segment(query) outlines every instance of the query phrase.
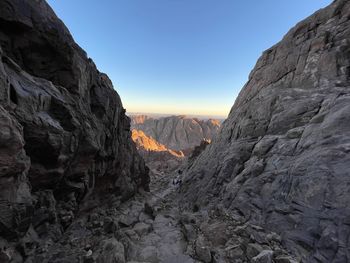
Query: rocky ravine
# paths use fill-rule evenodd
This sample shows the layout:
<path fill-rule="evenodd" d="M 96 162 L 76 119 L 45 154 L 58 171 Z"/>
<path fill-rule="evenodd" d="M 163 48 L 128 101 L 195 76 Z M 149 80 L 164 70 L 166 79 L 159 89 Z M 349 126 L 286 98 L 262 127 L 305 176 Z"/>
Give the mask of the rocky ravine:
<path fill-rule="evenodd" d="M 131 142 L 128 119 L 124 114 L 121 103 L 106 76 L 98 72 L 92 62 L 74 42 L 66 29 L 43 0 L 2 0 L 0 4 L 0 43 L 1 47 L 0 76 L 0 146 L 0 262 L 57 262 L 136 263 L 257 262 L 261 263 L 328 262 L 349 262 L 350 213 L 348 206 L 350 195 L 349 167 L 350 151 L 350 104 L 349 83 L 350 53 L 350 2 L 339 0 L 299 24 L 289 32 L 281 42 L 263 54 L 236 102 L 218 137 L 209 145 L 201 144 L 189 159 L 182 187 L 171 186 L 172 173 L 167 177 L 155 175 L 148 192 L 147 170 Z"/>
<path fill-rule="evenodd" d="M 205 211 L 218 210 L 239 224 L 243 233 L 236 232 L 237 237 L 232 247 L 228 248 L 224 241 L 221 248 L 210 240 L 210 235 L 204 236 L 204 241 L 227 260 L 232 252 L 237 256 L 225 262 L 251 261 L 254 254 L 265 255 L 266 262 L 271 262 L 272 257 L 277 262 L 292 262 L 278 259 L 280 251 L 271 244 L 274 235 L 300 262 L 350 262 L 350 211 L 349 207 L 350 195 L 350 2 L 346 0 L 336 0 L 328 7 L 316 13 L 296 26 L 284 37 L 282 41 L 263 53 L 249 77 L 249 81 L 242 90 L 220 132 L 216 138 L 186 171 L 186 177 L 182 191 L 182 202 L 186 203 L 186 207 Z M 253 247 L 256 251 L 248 256 L 246 252 Z M 272 235 L 265 235 L 270 231 L 276 232 Z"/>
<path fill-rule="evenodd" d="M 173 150 L 179 151 L 189 152 L 195 147 L 199 145 L 202 140 L 211 140 L 218 132 L 221 124 L 219 120 L 210 119 L 208 120 L 201 120 L 184 116 L 173 116 L 157 118 L 153 118 L 143 115 L 135 115 L 131 117 L 131 125 L 132 129 L 141 130 L 147 135 L 155 139 L 155 140 Z"/>
<path fill-rule="evenodd" d="M 149 181 L 148 170 L 131 140 L 129 119 L 126 115 L 119 97 L 107 76 L 99 72 L 92 61 L 74 41 L 67 29 L 44 0 L 1 0 L 0 5 L 0 187 L 0 262 L 45 262 L 75 262 L 79 255 L 86 255 L 79 238 L 74 241 L 69 237 L 78 224 L 93 219 L 91 210 L 103 203 L 114 202 L 115 207 L 135 194 L 140 187 L 147 190 Z M 89 239 L 84 239 L 87 245 L 92 246 L 100 262 L 107 262 L 98 253 L 107 237 L 102 232 L 97 239 L 96 234 Z M 92 229 L 86 222 L 77 233 L 87 236 L 92 235 Z M 113 226 L 113 221 L 107 221 L 104 226 Z M 121 246 L 116 240 L 112 239 L 116 246 Z"/>

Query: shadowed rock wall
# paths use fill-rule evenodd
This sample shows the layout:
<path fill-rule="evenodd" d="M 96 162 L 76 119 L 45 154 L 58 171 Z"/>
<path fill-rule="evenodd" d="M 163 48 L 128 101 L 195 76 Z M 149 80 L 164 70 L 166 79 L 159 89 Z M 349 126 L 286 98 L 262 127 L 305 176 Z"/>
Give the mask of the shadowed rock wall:
<path fill-rule="evenodd" d="M 138 154 L 130 136 L 130 120 L 126 116 L 120 99 L 107 75 L 100 73 L 93 62 L 75 42 L 63 23 L 59 20 L 44 0 L 1 0 L 0 5 L 0 237 L 9 242 L 18 242 L 29 231 L 40 237 L 50 238 L 54 242 L 73 221 L 81 203 L 88 198 L 102 200 L 106 197 L 114 195 L 124 200 L 130 197 L 140 188 L 148 188 L 148 169 Z M 26 255 L 26 248 L 22 246 L 22 255 Z"/>

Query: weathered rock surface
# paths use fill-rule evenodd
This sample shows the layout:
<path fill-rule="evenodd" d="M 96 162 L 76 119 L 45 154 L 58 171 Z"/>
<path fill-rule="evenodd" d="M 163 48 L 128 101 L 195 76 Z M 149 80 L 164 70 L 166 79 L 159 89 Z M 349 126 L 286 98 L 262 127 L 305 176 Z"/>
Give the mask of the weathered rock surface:
<path fill-rule="evenodd" d="M 206 148 L 210 143 L 209 141 L 205 140 L 203 140 L 200 145 L 195 147 L 192 152 L 188 159 L 190 164 L 192 162 L 206 149 Z"/>
<path fill-rule="evenodd" d="M 1 245 L 0 252 L 1 259 L 8 257 L 14 262 L 20 262 L 35 255 L 35 262 L 43 262 L 39 255 L 48 252 L 78 218 L 85 215 L 92 201 L 96 207 L 102 201 L 112 196 L 123 201 L 130 197 L 140 188 L 148 189 L 148 171 L 131 140 L 129 119 L 126 115 L 119 97 L 107 76 L 99 72 L 92 61 L 74 41 L 67 29 L 44 0 L 1 0 L 0 5 L 0 175 L 0 241 Z M 109 249 L 115 254 L 108 259 L 103 258 L 102 262 L 123 262 L 120 255 L 113 252 L 118 244 L 112 240 L 102 248 Z M 69 249 L 63 245 L 63 250 L 69 254 Z M 55 255 L 63 260 L 64 255 Z M 50 263 L 55 261 L 52 257 Z"/>
<path fill-rule="evenodd" d="M 263 229 L 253 234 L 249 229 L 246 236 L 239 234 L 247 242 L 259 244 L 261 248 L 252 252 L 256 245 L 248 250 L 247 246 L 233 246 L 230 251 L 222 252 L 227 256 L 231 255 L 244 261 L 248 258 L 241 254 L 248 252 L 255 262 L 269 262 L 272 256 L 276 262 L 295 262 L 293 258 L 286 255 L 279 255 L 269 242 L 281 239 L 283 246 L 302 262 L 350 262 L 349 251 L 350 219 L 350 176 L 350 2 L 346 0 L 337 0 L 328 7 L 321 10 L 297 25 L 284 37 L 282 41 L 263 53 L 249 77 L 249 81 L 242 90 L 219 134 L 187 170 L 182 189 L 182 201 L 195 210 L 210 210 L 219 206 L 231 218 L 254 225 Z M 274 238 L 270 231 L 275 231 L 278 238 Z"/>
<path fill-rule="evenodd" d="M 141 149 L 147 151 L 168 151 L 169 149 L 164 145 L 158 142 L 154 139 L 151 137 L 146 135 L 143 131 L 134 129 L 132 131 L 132 138 L 136 145 L 137 149 Z M 174 152 L 174 154 L 183 156 L 183 154 Z"/>
<path fill-rule="evenodd" d="M 151 170 L 156 171 L 163 172 L 163 173 L 172 171 L 179 167 L 185 159 L 185 157 L 182 151 L 178 151 L 172 150 L 168 148 L 164 145 L 158 142 L 151 137 L 146 135 L 143 131 L 134 129 L 132 131 L 132 139 L 135 143 L 138 151 L 145 161 L 147 165 Z"/>
<path fill-rule="evenodd" d="M 350 2 L 339 0 L 299 24 L 287 34 L 283 41 L 264 53 L 236 102 L 218 137 L 209 145 L 204 143 L 195 150 L 186 171 L 182 173 L 183 185 L 172 186 L 171 179 L 179 174 L 156 178 L 149 193 L 142 191 L 134 196 L 138 188 L 148 188 L 148 171 L 131 141 L 129 123 L 119 98 L 106 75 L 99 73 L 93 63 L 74 42 L 68 31 L 43 0 L 1 0 L 0 6 L 0 262 L 201 262 L 349 262 L 350 211 L 348 205 L 350 198 L 350 106 L 349 76 L 350 60 Z M 177 121 L 162 122 L 157 126 L 169 143 L 190 142 L 193 135 L 182 131 L 187 127 L 206 135 L 205 129 L 184 118 Z M 138 118 L 137 123 L 146 123 L 148 118 Z M 195 145 L 199 145 L 203 138 L 210 139 L 203 135 Z"/>
<path fill-rule="evenodd" d="M 174 116 L 158 118 L 153 118 L 143 115 L 135 115 L 131 117 L 131 125 L 132 129 L 142 130 L 146 135 L 152 137 L 158 142 L 173 150 L 182 151 L 187 150 L 191 150 L 200 144 L 202 140 L 206 140 L 211 141 L 213 137 L 217 134 L 221 124 L 219 120 L 210 119 L 208 120 L 200 120 L 196 118 L 191 118 L 184 116 Z"/>

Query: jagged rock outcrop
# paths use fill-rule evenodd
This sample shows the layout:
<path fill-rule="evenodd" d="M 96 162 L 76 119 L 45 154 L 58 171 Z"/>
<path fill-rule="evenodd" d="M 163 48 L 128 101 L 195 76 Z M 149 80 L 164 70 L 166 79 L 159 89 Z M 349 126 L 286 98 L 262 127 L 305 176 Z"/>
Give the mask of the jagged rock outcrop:
<path fill-rule="evenodd" d="M 158 142 L 151 137 L 147 136 L 143 131 L 134 129 L 132 131 L 132 138 L 136 145 L 137 150 L 144 159 L 148 167 L 155 171 L 162 172 L 168 172 L 172 171 L 178 167 L 183 161 L 185 157 L 182 151 L 176 151 L 169 149 L 164 145 Z"/>
<path fill-rule="evenodd" d="M 190 163 L 194 161 L 206 148 L 210 143 L 211 142 L 207 140 L 203 140 L 200 145 L 195 147 L 188 159 Z"/>
<path fill-rule="evenodd" d="M 222 208 L 229 216 L 247 224 L 256 225 L 268 232 L 273 231 L 280 235 L 285 248 L 304 262 L 349 262 L 350 208 L 350 80 L 350 2 L 346 0 L 336 0 L 329 6 L 296 25 L 279 43 L 263 53 L 249 77 L 248 83 L 244 86 L 218 136 L 194 162 L 192 166 L 187 169 L 182 191 L 183 197 L 182 201 L 197 209 Z M 249 262 L 261 262 L 255 260 L 272 255 L 269 247 L 265 247 L 265 253 L 259 248 L 270 243 L 261 238 L 253 240 L 248 230 L 244 238 L 247 242 L 260 243 L 251 245 L 237 245 L 241 252 L 236 255 L 236 259 L 247 260 L 246 255 L 250 255 Z"/>
<path fill-rule="evenodd" d="M 146 135 L 165 145 L 172 150 L 179 150 L 177 151 L 192 149 L 200 144 L 202 140 L 210 140 L 215 136 L 219 129 L 221 124 L 219 120 L 210 119 L 208 120 L 201 120 L 180 115 L 181 116 L 173 116 L 157 118 L 152 118 L 145 115 L 135 115 L 131 117 L 131 125 L 132 129 L 142 130 Z"/>
<path fill-rule="evenodd" d="M 148 188 L 148 170 L 131 140 L 129 119 L 125 114 L 121 101 L 107 76 L 99 72 L 93 62 L 75 42 L 67 29 L 44 0 L 1 0 L 0 5 L 0 180 L 0 254 L 1 262 L 7 262 L 11 257 L 12 262 L 20 262 L 28 257 L 45 253 L 62 236 L 64 232 L 80 214 L 79 210 L 84 201 L 90 199 L 97 203 L 113 196 L 122 201 L 130 197 L 140 188 Z M 43 262 L 39 259 L 33 262 Z"/>

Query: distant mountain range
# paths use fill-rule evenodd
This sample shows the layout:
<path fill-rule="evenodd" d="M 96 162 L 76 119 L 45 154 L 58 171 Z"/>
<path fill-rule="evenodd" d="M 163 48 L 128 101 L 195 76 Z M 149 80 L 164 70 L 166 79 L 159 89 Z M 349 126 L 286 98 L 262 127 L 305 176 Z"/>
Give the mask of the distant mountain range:
<path fill-rule="evenodd" d="M 182 115 L 156 118 L 145 115 L 131 115 L 131 129 L 142 130 L 144 134 L 151 137 L 158 142 L 173 150 L 187 152 L 200 144 L 202 140 L 210 141 L 216 135 L 220 128 L 222 120 L 215 119 L 201 120 L 197 118 L 193 118 Z"/>
<path fill-rule="evenodd" d="M 134 129 L 132 131 L 132 138 L 136 145 L 137 150 L 144 159 L 151 170 L 164 171 L 169 171 L 173 170 L 179 166 L 185 158 L 185 157 L 182 151 L 177 151 L 169 149 L 164 145 L 158 142 L 151 137 L 146 135 L 143 131 Z"/>
<path fill-rule="evenodd" d="M 138 150 L 141 155 L 145 160 L 147 164 L 152 171 L 167 172 L 177 169 L 187 157 L 191 157 L 193 153 L 200 150 L 199 144 L 203 147 L 211 142 L 212 138 L 216 135 L 220 128 L 222 120 L 212 119 L 203 119 L 193 118 L 182 115 L 177 116 L 157 117 L 140 114 L 140 115 L 130 115 L 131 120 L 132 138 L 135 143 Z"/>

